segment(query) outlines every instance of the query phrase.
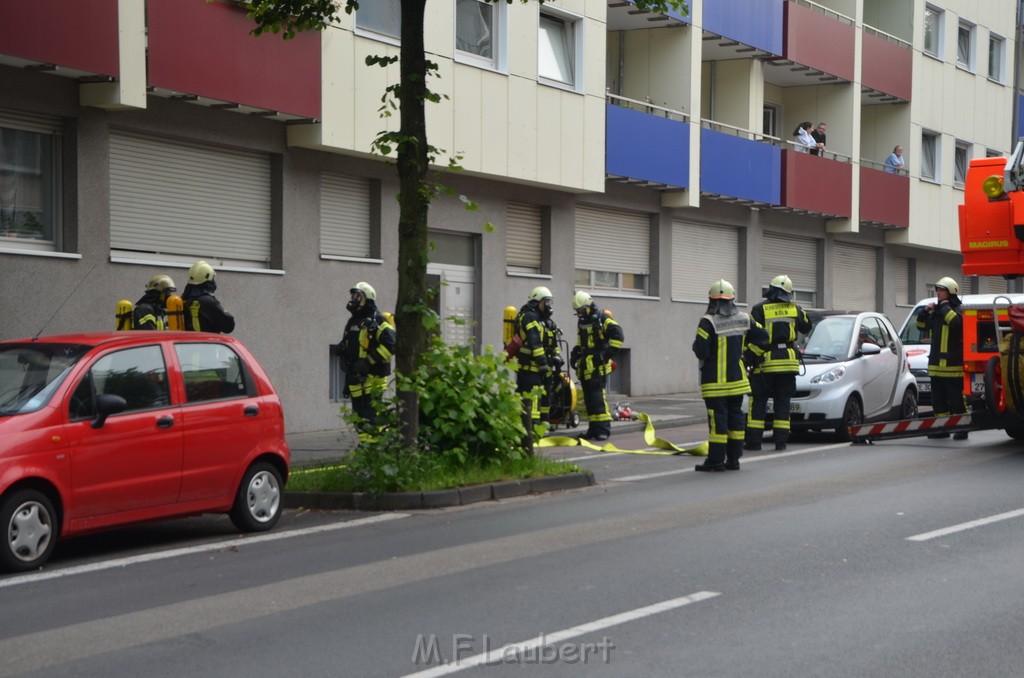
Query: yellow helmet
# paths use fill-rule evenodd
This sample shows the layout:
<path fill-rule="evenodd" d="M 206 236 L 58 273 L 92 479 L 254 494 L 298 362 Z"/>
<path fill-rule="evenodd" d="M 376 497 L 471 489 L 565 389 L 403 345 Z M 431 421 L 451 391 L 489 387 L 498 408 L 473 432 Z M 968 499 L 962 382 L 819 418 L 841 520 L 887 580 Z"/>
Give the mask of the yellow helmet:
<path fill-rule="evenodd" d="M 793 284 L 790 278 L 787 275 L 783 274 L 777 276 L 772 279 L 769 285 L 770 287 L 774 287 L 782 290 L 787 294 L 792 294 L 793 288 Z"/>
<path fill-rule="evenodd" d="M 735 291 L 733 285 L 729 282 L 723 279 L 714 282 L 710 288 L 708 295 L 710 299 L 726 299 L 731 300 L 735 298 Z"/>
<path fill-rule="evenodd" d="M 175 282 L 167 275 L 163 274 L 159 274 L 152 277 L 147 283 L 145 288 L 147 291 L 152 290 L 156 290 L 161 292 L 168 291 L 176 291 Z"/>
<path fill-rule="evenodd" d="M 546 287 L 542 286 L 537 286 L 531 292 L 528 298 L 532 301 L 541 301 L 545 300 L 549 301 L 553 300 L 553 296 L 550 290 Z"/>
<path fill-rule="evenodd" d="M 360 292 L 366 299 L 374 301 L 376 300 L 376 294 L 375 290 L 372 286 L 365 282 L 359 281 L 354 287 L 350 289 L 350 294 L 353 292 Z"/>
<path fill-rule="evenodd" d="M 590 306 L 593 302 L 593 297 L 588 293 L 583 291 L 579 291 L 574 294 L 572 301 L 572 308 L 575 310 Z"/>
<path fill-rule="evenodd" d="M 935 287 L 945 289 L 952 295 L 958 295 L 958 285 L 956 281 L 950 277 L 943 277 L 935 283 Z"/>
<path fill-rule="evenodd" d="M 200 284 L 214 279 L 215 275 L 215 271 L 212 266 L 205 261 L 201 260 L 194 263 L 189 270 L 189 284 Z"/>

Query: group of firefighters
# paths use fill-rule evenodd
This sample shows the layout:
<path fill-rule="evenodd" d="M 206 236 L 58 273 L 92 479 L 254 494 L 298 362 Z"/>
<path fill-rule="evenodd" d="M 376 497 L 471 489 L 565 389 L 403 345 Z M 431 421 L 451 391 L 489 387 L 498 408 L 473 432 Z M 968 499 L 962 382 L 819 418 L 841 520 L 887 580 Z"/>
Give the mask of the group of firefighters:
<path fill-rule="evenodd" d="M 179 298 L 173 278 L 165 274 L 155 275 L 147 282 L 143 296 L 134 304 L 126 300 L 118 303 L 117 330 L 154 330 L 175 329 L 229 334 L 234 330 L 235 322 L 233 316 L 227 312 L 213 294 L 216 290 L 215 270 L 208 262 L 200 260 L 191 265 L 188 274 L 188 283 Z"/>

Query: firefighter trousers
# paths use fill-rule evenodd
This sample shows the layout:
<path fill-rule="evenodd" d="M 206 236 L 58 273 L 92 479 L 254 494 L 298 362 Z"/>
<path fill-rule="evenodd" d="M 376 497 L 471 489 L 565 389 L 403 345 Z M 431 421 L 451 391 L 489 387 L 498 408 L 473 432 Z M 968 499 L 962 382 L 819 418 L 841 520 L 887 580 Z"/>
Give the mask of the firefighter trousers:
<path fill-rule="evenodd" d="M 705 466 L 715 466 L 723 463 L 727 460 L 737 460 L 742 456 L 745 432 L 744 425 L 744 416 L 742 411 L 743 395 L 704 398 L 708 413 L 709 433 L 709 451 Z"/>
<path fill-rule="evenodd" d="M 786 443 L 790 436 L 790 415 L 791 401 L 796 389 L 796 375 L 792 373 L 753 373 L 749 378 L 752 392 L 750 409 L 746 425 L 746 440 L 751 443 L 760 444 L 765 426 L 767 407 L 769 399 L 773 401 L 773 438 L 776 443 Z"/>

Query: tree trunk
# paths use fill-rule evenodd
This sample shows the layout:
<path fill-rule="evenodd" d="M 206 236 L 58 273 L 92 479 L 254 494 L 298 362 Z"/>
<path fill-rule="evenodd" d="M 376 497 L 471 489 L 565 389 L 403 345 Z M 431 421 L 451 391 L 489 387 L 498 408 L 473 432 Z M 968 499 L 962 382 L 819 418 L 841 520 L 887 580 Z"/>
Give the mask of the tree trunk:
<path fill-rule="evenodd" d="M 425 116 L 427 64 L 424 49 L 424 22 L 425 0 L 401 0 L 402 21 L 400 63 L 400 132 L 404 141 L 398 145 L 397 166 L 400 184 L 399 202 L 400 206 L 398 267 L 398 290 L 395 315 L 397 331 L 396 368 L 399 373 L 408 375 L 415 371 L 427 346 L 428 336 L 422 317 L 427 310 L 426 277 L 428 250 L 427 222 L 431 192 L 425 181 L 429 163 Z M 415 446 L 418 436 L 418 395 L 414 392 L 400 392 L 403 445 L 408 448 Z"/>

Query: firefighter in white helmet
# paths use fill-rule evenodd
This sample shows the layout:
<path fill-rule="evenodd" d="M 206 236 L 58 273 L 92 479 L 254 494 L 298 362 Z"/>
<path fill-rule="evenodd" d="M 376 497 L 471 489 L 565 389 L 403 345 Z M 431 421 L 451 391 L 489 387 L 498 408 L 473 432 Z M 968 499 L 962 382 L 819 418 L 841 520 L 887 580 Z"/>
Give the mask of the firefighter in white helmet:
<path fill-rule="evenodd" d="M 214 295 L 218 285 L 214 280 L 216 273 L 212 266 L 205 261 L 201 260 L 194 263 L 189 270 L 189 281 L 182 294 L 184 306 L 184 324 L 186 330 L 230 334 L 235 327 L 234 317 L 226 311 Z"/>
<path fill-rule="evenodd" d="M 361 429 L 368 431 L 379 424 L 378 402 L 386 387 L 388 377 L 391 373 L 391 360 L 394 353 L 396 340 L 395 328 L 377 308 L 375 288 L 361 280 L 350 289 L 350 299 L 345 308 L 352 314 L 347 322 L 339 346 L 345 377 L 344 395 L 351 397 L 353 412 L 361 418 Z"/>
<path fill-rule="evenodd" d="M 966 413 L 966 403 L 963 387 L 964 366 L 963 361 L 963 316 L 962 305 L 958 295 L 959 290 L 957 282 L 949 277 L 943 277 L 935 283 L 937 303 L 931 303 L 917 316 L 917 326 L 923 332 L 930 332 L 931 340 L 928 369 L 932 389 L 931 393 L 933 412 L 936 417 Z M 968 439 L 967 431 L 957 431 L 953 437 L 958 440 Z M 950 433 L 934 433 L 928 438 L 948 438 Z"/>
<path fill-rule="evenodd" d="M 600 441 L 608 439 L 611 433 L 611 417 L 606 398 L 606 386 L 607 376 L 611 371 L 613 356 L 623 347 L 624 333 L 621 327 L 607 311 L 599 310 L 589 292 L 577 291 L 572 300 L 572 307 L 578 318 L 577 344 L 570 355 L 570 363 L 579 377 L 589 424 L 588 429 L 580 438 Z"/>
<path fill-rule="evenodd" d="M 706 313 L 699 322 L 692 349 L 699 361 L 701 389 L 708 413 L 709 435 L 709 452 L 706 460 L 694 468 L 698 471 L 713 472 L 739 469 L 744 445 L 744 418 L 742 410 L 743 397 L 750 391 L 743 355 L 746 350 L 762 356 L 767 340 L 767 332 L 748 315 L 739 311 L 735 304 L 735 293 L 732 284 L 723 279 L 715 282 L 709 289 L 709 303 Z"/>
<path fill-rule="evenodd" d="M 523 422 L 535 426 L 548 423 L 550 411 L 549 399 L 553 374 L 563 364 L 557 342 L 558 329 L 551 318 L 553 307 L 553 296 L 548 287 L 539 286 L 532 289 L 527 303 L 521 307 L 515 321 L 515 330 L 523 343 L 517 355 L 517 392 L 530 399 L 531 422 Z M 537 387 L 542 387 L 542 394 L 527 396 Z"/>
<path fill-rule="evenodd" d="M 168 296 L 176 291 L 173 279 L 165 274 L 159 274 L 151 277 L 146 286 L 144 295 L 136 302 L 133 313 L 133 329 L 140 330 L 162 330 L 167 328 L 166 315 L 166 304 Z"/>
<path fill-rule="evenodd" d="M 800 369 L 799 353 L 796 344 L 799 334 L 807 334 L 811 329 L 811 323 L 806 312 L 792 300 L 793 284 L 790 278 L 783 274 L 772 278 L 764 295 L 765 300 L 755 305 L 750 316 L 766 330 L 769 336 L 769 349 L 760 360 L 754 360 L 749 377 L 752 394 L 746 429 L 746 450 L 760 450 L 769 398 L 773 401 L 773 437 L 776 450 L 785 450 L 790 436 L 790 402 L 796 390 L 796 377 Z"/>

